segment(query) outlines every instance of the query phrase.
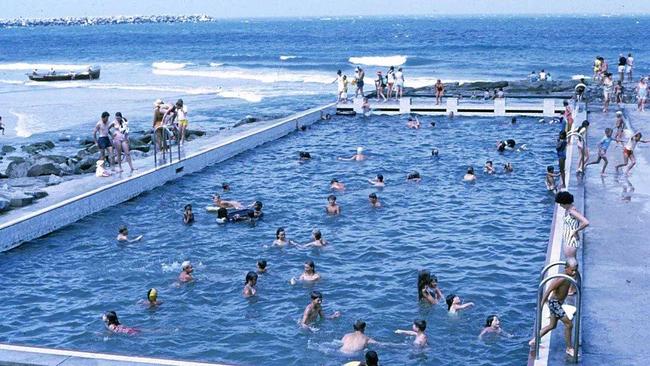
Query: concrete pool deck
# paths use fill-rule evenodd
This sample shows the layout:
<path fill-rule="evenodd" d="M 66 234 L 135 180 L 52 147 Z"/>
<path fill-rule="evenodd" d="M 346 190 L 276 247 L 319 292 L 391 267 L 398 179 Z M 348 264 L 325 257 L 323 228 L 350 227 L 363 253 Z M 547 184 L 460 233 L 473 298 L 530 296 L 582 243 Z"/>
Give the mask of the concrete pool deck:
<path fill-rule="evenodd" d="M 650 210 L 648 206 L 650 195 L 650 144 L 639 143 L 634 153 L 637 158 L 637 164 L 628 179 L 623 173 L 616 175 L 613 166 L 622 162 L 622 148 L 611 143 L 608 155 L 610 161 L 605 178 L 600 177 L 600 167 L 590 166 L 585 179 L 586 203 L 585 213 L 591 224 L 585 235 L 583 270 L 584 283 L 582 365 L 647 365 L 650 359 L 650 351 L 647 346 L 650 335 L 650 322 L 647 315 L 647 297 L 650 292 L 650 270 L 647 259 L 650 255 L 650 248 L 647 244 L 647 225 L 650 221 Z M 591 113 L 589 133 L 591 156 L 595 156 L 595 144 L 603 136 L 605 127 L 614 127 L 614 112 L 605 113 Z M 643 132 L 645 140 L 649 134 L 650 112 L 638 112 L 635 105 L 626 105 L 625 112 L 629 130 Z"/>
<path fill-rule="evenodd" d="M 22 243 L 42 236 L 77 221 L 86 216 L 123 202 L 184 175 L 193 173 L 260 145 L 277 139 L 297 130 L 300 126 L 313 124 L 320 119 L 321 111 L 334 112 L 334 103 L 310 109 L 281 119 L 259 122 L 243 127 L 230 130 L 212 137 L 200 139 L 186 145 L 182 151 L 180 161 L 177 155 L 176 146 L 172 147 L 173 155 L 170 163 L 161 164 L 160 156 L 157 167 L 152 156 L 133 162 L 137 170 L 132 175 L 126 172 L 108 177 L 83 176 L 46 189 L 48 196 L 31 205 L 0 215 L 0 252 L 14 248 Z"/>

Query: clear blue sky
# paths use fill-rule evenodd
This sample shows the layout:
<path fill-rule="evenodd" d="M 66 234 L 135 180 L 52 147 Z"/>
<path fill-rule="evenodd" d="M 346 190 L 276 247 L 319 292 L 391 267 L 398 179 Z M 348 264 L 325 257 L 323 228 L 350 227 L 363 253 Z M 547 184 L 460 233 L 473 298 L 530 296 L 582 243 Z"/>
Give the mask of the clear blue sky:
<path fill-rule="evenodd" d="M 562 14 L 625 15 L 650 14 L 650 0 L 481 0 L 242 0 L 67 0 L 2 0 L 2 10 L 0 18 L 14 18 L 21 17 L 30 18 L 76 16 L 142 15 L 167 14 L 205 14 L 220 18 L 288 17 L 339 16 L 424 15 L 480 15 L 517 14 Z"/>

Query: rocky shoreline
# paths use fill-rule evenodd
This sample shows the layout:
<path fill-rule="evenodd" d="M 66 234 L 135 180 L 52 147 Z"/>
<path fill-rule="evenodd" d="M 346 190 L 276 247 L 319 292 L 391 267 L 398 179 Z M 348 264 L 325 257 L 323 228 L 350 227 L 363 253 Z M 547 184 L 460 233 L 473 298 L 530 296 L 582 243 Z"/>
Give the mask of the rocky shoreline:
<path fill-rule="evenodd" d="M 99 158 L 98 149 L 93 139 L 88 137 L 79 141 L 77 146 L 76 153 L 53 154 L 53 150 L 58 146 L 52 141 L 45 141 L 16 146 L 5 144 L 0 147 L 0 212 L 29 205 L 34 201 L 49 195 L 43 188 L 56 185 L 80 175 L 94 173 L 96 169 L 96 162 Z M 137 131 L 129 133 L 129 140 L 132 159 L 136 161 L 153 153 L 152 136 L 151 131 Z M 205 135 L 205 131 L 193 130 L 187 130 L 186 141 L 190 141 L 194 139 Z M 58 144 L 71 143 L 69 137 L 59 137 Z M 75 150 L 69 148 L 65 150 Z"/>
<path fill-rule="evenodd" d="M 124 24 L 168 23 L 187 23 L 214 22 L 215 19 L 206 15 L 182 15 L 178 16 L 172 15 L 152 15 L 150 16 L 122 16 L 100 17 L 76 17 L 46 18 L 30 19 L 26 18 L 10 19 L 0 19 L 0 27 L 26 27 L 49 26 L 82 26 L 101 25 Z"/>

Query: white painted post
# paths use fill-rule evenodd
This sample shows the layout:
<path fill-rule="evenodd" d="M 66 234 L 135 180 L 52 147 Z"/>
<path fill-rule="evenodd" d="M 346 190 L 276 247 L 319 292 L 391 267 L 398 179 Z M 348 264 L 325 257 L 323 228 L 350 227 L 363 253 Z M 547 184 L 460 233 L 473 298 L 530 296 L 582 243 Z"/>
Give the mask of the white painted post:
<path fill-rule="evenodd" d="M 452 111 L 454 115 L 456 115 L 458 111 L 458 98 L 448 98 L 446 99 L 447 103 L 446 110 L 446 114 L 448 114 Z"/>
<path fill-rule="evenodd" d="M 553 117 L 554 115 L 555 103 L 555 99 L 551 98 L 545 98 L 543 101 L 543 116 L 546 117 Z"/>
<path fill-rule="evenodd" d="M 497 98 L 495 99 L 494 100 L 494 112 L 495 116 L 505 116 L 506 114 L 506 98 Z"/>
<path fill-rule="evenodd" d="M 399 100 L 399 113 L 401 114 L 405 114 L 410 113 L 411 102 L 411 98 L 406 98 L 404 97 Z"/>
<path fill-rule="evenodd" d="M 359 114 L 363 113 L 363 107 L 362 109 L 363 103 L 363 98 L 354 98 L 353 101 L 353 111 Z"/>

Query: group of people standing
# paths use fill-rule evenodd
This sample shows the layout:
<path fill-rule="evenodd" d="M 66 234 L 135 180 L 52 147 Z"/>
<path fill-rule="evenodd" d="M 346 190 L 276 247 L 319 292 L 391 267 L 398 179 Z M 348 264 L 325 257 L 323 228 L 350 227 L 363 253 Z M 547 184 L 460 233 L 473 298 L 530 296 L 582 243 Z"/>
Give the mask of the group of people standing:
<path fill-rule="evenodd" d="M 393 65 L 388 70 L 385 76 L 380 70 L 376 72 L 376 77 L 374 81 L 377 101 L 381 100 L 386 101 L 393 98 L 397 99 L 401 99 L 403 95 L 405 78 L 402 67 L 395 68 Z M 348 84 L 356 86 L 355 97 L 359 96 L 364 97 L 364 84 L 365 72 L 359 65 L 355 69 L 354 78 L 351 80 L 338 69 L 336 78 L 332 83 L 337 83 L 337 103 L 348 103 Z"/>

